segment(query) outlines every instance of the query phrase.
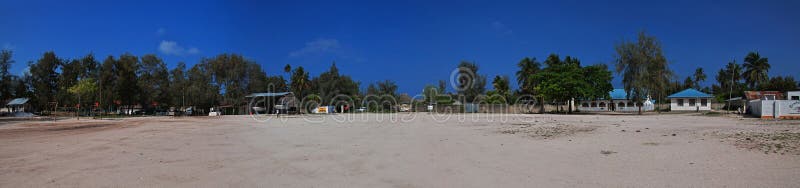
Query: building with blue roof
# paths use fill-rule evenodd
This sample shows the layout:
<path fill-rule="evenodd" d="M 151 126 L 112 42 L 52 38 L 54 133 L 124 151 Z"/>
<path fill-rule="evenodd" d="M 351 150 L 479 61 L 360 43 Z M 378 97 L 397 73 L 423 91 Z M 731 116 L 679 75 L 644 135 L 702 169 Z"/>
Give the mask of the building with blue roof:
<path fill-rule="evenodd" d="M 628 98 L 627 92 L 623 89 L 614 89 L 609 92 L 610 99 L 581 100 L 577 108 L 579 111 L 588 112 L 612 111 L 633 112 L 637 112 L 639 109 L 639 104 L 637 104 L 633 101 Z M 647 99 L 642 106 L 642 111 L 653 111 L 655 102 L 654 100 Z"/>
<path fill-rule="evenodd" d="M 675 93 L 667 97 L 670 101 L 670 111 L 707 111 L 711 110 L 711 100 L 713 97 L 712 95 L 699 91 L 695 89 L 690 88 L 685 90 Z"/>
<path fill-rule="evenodd" d="M 16 98 L 10 101 L 5 105 L 8 113 L 23 112 L 24 112 L 29 100 L 29 98 Z"/>

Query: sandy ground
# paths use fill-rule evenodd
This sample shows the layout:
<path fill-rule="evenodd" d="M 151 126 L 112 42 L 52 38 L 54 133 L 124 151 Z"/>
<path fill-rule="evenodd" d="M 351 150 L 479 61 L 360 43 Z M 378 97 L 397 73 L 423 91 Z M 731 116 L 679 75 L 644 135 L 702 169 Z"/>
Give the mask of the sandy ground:
<path fill-rule="evenodd" d="M 257 121 L 248 116 L 226 116 L 222 118 L 174 118 L 160 117 L 113 120 L 0 121 L 0 187 L 800 187 L 800 121 L 776 121 L 693 115 L 645 115 L 641 116 L 607 115 L 507 115 L 453 116 L 448 118 L 422 113 L 408 114 L 362 114 L 355 117 L 342 115 L 308 116 Z"/>

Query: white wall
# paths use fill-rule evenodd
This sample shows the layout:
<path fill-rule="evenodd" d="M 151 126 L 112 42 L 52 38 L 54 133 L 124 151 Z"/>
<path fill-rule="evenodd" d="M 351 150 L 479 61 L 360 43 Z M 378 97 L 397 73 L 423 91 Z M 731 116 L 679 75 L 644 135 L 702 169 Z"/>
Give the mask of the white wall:
<path fill-rule="evenodd" d="M 707 111 L 711 110 L 711 98 L 671 98 L 670 101 L 670 110 L 673 111 L 695 111 L 699 109 L 701 111 Z M 701 100 L 705 99 L 706 101 L 706 105 L 702 107 Z M 682 99 L 683 101 L 683 105 L 679 107 L 679 100 Z M 694 105 L 690 104 L 690 100 L 694 99 L 695 101 Z"/>
<path fill-rule="evenodd" d="M 581 101 L 575 104 L 580 111 L 590 112 L 601 111 L 611 111 L 610 104 L 613 101 L 607 100 L 598 100 L 594 101 Z M 613 103 L 617 105 L 615 111 L 636 112 L 639 110 L 638 106 L 634 103 L 630 104 L 633 106 L 628 106 L 629 100 L 614 100 Z M 655 106 L 651 105 L 646 105 L 641 109 L 644 111 L 653 111 Z M 600 102 L 605 102 L 605 107 L 599 107 Z M 593 102 L 597 104 L 597 107 L 592 107 L 591 104 Z M 583 107 L 584 102 L 585 103 L 589 104 L 589 107 Z M 620 102 L 624 103 L 623 107 L 619 105 Z"/>
<path fill-rule="evenodd" d="M 800 117 L 800 101 L 794 100 L 754 100 L 750 101 L 748 106 L 750 111 L 753 116 L 764 118 L 775 118 L 776 115 L 778 118 L 793 117 Z"/>

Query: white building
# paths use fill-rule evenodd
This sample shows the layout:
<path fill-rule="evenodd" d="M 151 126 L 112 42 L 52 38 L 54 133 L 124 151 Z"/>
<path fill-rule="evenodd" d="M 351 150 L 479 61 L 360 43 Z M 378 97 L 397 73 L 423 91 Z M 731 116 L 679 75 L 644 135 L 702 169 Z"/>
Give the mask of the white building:
<path fill-rule="evenodd" d="M 758 98 L 748 101 L 748 111 L 751 115 L 765 119 L 800 119 L 800 91 L 790 91 L 786 93 L 786 98 L 789 100 L 782 100 L 783 98 L 779 97 L 775 97 L 783 93 L 772 94 L 768 94 L 774 97 L 764 97 Z"/>
<path fill-rule="evenodd" d="M 666 98 L 670 99 L 670 107 L 671 111 L 707 111 L 711 110 L 711 101 L 713 97 L 712 95 L 690 88 L 676 93 L 669 96 Z"/>
<path fill-rule="evenodd" d="M 616 111 L 635 112 L 639 110 L 639 106 L 633 101 L 628 99 L 627 92 L 623 89 L 615 89 L 609 92 L 610 99 L 586 100 L 581 100 L 577 110 L 584 112 Z M 654 107 L 655 101 L 648 98 L 642 106 L 642 111 L 653 111 Z"/>
<path fill-rule="evenodd" d="M 800 100 L 800 91 L 788 91 L 787 94 L 787 99 L 790 100 Z"/>

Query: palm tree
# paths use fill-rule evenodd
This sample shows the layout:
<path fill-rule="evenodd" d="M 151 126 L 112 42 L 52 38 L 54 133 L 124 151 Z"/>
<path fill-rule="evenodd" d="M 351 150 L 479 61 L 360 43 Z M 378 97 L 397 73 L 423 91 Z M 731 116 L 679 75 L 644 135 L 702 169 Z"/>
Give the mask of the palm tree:
<path fill-rule="evenodd" d="M 287 64 L 286 65 L 284 68 L 284 72 L 286 73 L 290 73 L 292 69 L 291 65 Z"/>
<path fill-rule="evenodd" d="M 704 73 L 703 68 L 699 67 L 698 67 L 695 72 L 693 76 L 694 78 L 694 85 L 696 89 L 700 89 L 700 82 L 706 80 L 706 76 Z"/>
<path fill-rule="evenodd" d="M 532 94 L 533 87 L 535 86 L 535 81 L 530 78 L 530 76 L 535 74 L 540 71 L 541 67 L 541 63 L 537 62 L 535 58 L 531 58 L 525 57 L 516 65 L 521 69 L 516 72 L 517 81 L 519 85 L 520 89 L 523 94 Z"/>
<path fill-rule="evenodd" d="M 493 87 L 498 94 L 504 97 L 508 97 L 506 95 L 508 94 L 509 88 L 508 80 L 507 78 L 503 76 L 497 75 L 494 79 L 492 83 Z"/>
<path fill-rule="evenodd" d="M 294 70 L 294 72 L 290 78 L 291 80 L 290 86 L 293 93 L 294 92 L 296 96 L 303 97 L 305 97 L 303 92 L 310 88 L 309 73 L 304 70 L 302 66 L 300 66 Z"/>
<path fill-rule="evenodd" d="M 758 52 L 750 52 L 744 59 L 745 63 L 742 65 L 745 69 L 743 76 L 747 84 L 752 88 L 756 88 L 756 86 L 759 86 L 768 81 L 768 70 L 770 69 L 770 65 L 767 58 L 761 58 Z"/>

